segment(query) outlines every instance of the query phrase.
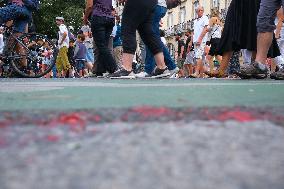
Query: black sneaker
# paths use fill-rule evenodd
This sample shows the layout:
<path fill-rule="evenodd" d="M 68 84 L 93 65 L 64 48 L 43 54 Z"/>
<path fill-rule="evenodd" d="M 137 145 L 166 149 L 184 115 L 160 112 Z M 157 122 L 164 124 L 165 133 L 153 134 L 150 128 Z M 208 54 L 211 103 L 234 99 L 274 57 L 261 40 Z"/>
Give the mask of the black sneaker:
<path fill-rule="evenodd" d="M 243 66 L 237 74 L 240 78 L 245 79 L 249 79 L 253 78 L 258 79 L 263 79 L 267 78 L 268 74 L 268 68 L 264 65 L 260 63 L 256 62 L 254 62 L 248 65 Z"/>
<path fill-rule="evenodd" d="M 124 69 L 121 69 L 117 71 L 112 74 L 111 73 L 108 77 L 111 79 L 134 79 L 136 78 L 134 73 L 132 72 L 134 71 L 128 71 Z"/>
<path fill-rule="evenodd" d="M 164 69 L 160 69 L 157 67 L 156 67 L 151 77 L 152 78 L 162 78 L 169 77 L 171 76 L 171 72 L 169 71 L 167 67 Z"/>
<path fill-rule="evenodd" d="M 272 79 L 279 80 L 284 80 L 284 69 L 281 69 L 278 71 L 270 74 L 270 78 Z"/>

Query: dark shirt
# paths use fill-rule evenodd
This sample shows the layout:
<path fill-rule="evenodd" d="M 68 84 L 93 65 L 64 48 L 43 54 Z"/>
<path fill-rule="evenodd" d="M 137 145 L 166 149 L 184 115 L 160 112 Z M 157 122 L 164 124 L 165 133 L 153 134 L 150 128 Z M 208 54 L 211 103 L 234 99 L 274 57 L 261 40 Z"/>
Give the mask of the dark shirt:
<path fill-rule="evenodd" d="M 94 3 L 92 15 L 94 16 L 105 17 L 114 18 L 114 16 L 112 14 L 112 0 L 94 0 Z"/>
<path fill-rule="evenodd" d="M 178 43 L 178 55 L 180 58 L 181 52 L 182 47 L 185 47 L 185 44 L 183 40 L 179 40 Z M 186 49 L 183 50 L 186 51 Z"/>
<path fill-rule="evenodd" d="M 189 44 L 191 40 L 191 36 L 189 36 L 186 41 L 185 46 L 183 57 L 184 58 L 186 58 L 187 52 L 189 45 Z M 192 44 L 190 51 L 193 51 L 194 49 Z"/>
<path fill-rule="evenodd" d="M 86 59 L 87 49 L 84 43 L 80 42 L 77 42 L 75 49 L 74 55 L 74 59 L 77 60 L 84 60 Z"/>

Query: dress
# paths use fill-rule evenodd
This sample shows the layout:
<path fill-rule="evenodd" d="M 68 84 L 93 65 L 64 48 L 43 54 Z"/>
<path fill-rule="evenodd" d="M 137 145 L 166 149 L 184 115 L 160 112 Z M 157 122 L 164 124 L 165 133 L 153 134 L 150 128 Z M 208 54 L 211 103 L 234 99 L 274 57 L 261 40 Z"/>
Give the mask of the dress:
<path fill-rule="evenodd" d="M 259 7 L 260 0 L 232 0 L 228 10 L 225 23 L 224 28 L 220 42 L 218 47 L 218 51 L 221 56 L 224 52 L 233 51 L 238 51 L 241 49 L 247 49 L 251 51 L 256 51 L 257 28 L 256 27 L 257 15 Z"/>

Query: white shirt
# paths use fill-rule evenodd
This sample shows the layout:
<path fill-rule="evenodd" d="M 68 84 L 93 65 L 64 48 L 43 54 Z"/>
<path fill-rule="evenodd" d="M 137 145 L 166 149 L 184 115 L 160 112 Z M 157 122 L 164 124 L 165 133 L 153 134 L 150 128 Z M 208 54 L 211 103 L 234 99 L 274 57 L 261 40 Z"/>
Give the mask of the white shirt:
<path fill-rule="evenodd" d="M 166 46 L 167 45 L 167 41 L 166 41 L 165 37 L 161 37 L 161 39 L 162 43 Z"/>
<path fill-rule="evenodd" d="M 112 33 L 110 36 L 114 38 L 116 35 L 117 31 L 117 27 L 116 24 L 113 28 Z"/>
<path fill-rule="evenodd" d="M 158 5 L 163 7 L 167 7 L 166 0 L 158 0 Z"/>
<path fill-rule="evenodd" d="M 220 25 L 216 24 L 215 23 L 212 27 L 208 26 L 208 28 L 210 31 L 208 35 L 212 37 L 210 38 L 221 38 L 222 32 L 222 27 Z"/>
<path fill-rule="evenodd" d="M 59 33 L 58 31 L 59 37 L 58 44 L 59 48 L 65 47 L 69 48 L 69 40 L 67 27 L 63 24 L 62 23 L 59 27 Z M 63 36 L 64 33 L 68 34 L 67 35 L 65 39 L 62 44 L 61 46 L 60 44 L 62 40 Z"/>
<path fill-rule="evenodd" d="M 196 43 L 198 40 L 204 28 L 208 26 L 209 25 L 209 21 L 208 17 L 204 15 L 204 16 L 201 17 L 196 19 L 195 21 L 194 19 L 194 30 L 193 43 Z M 206 34 L 201 42 L 206 43 L 208 35 Z"/>
<path fill-rule="evenodd" d="M 0 54 L 4 53 L 3 52 L 4 46 L 4 41 L 3 34 L 0 34 Z"/>

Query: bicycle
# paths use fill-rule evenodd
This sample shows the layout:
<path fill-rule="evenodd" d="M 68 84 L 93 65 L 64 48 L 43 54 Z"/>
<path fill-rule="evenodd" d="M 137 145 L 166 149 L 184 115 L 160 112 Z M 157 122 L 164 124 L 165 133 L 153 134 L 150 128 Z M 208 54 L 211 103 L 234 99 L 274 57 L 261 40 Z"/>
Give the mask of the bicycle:
<path fill-rule="evenodd" d="M 0 58 L 0 63 L 2 59 L 4 69 L 3 70 L 6 76 L 10 77 L 15 75 L 18 76 L 28 78 L 38 78 L 42 77 L 51 72 L 52 69 L 56 62 L 52 58 L 55 51 L 55 46 L 45 35 L 36 33 L 26 33 L 18 36 L 12 32 L 12 28 L 4 25 L 4 31 L 5 29 L 4 35 L 6 39 L 6 43 L 4 49 L 3 55 Z M 50 61 L 46 65 L 44 61 L 47 56 L 45 50 L 49 50 Z"/>

